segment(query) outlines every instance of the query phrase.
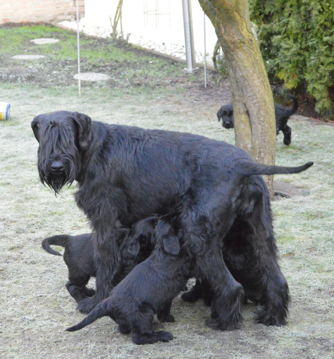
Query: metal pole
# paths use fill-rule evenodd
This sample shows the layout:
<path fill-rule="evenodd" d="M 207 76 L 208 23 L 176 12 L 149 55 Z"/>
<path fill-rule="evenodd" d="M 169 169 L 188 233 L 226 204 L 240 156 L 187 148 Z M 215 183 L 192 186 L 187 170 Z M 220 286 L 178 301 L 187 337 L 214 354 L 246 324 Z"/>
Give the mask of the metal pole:
<path fill-rule="evenodd" d="M 207 86 L 207 71 L 206 54 L 206 29 L 205 16 L 206 16 L 204 12 L 203 11 L 203 15 L 204 33 L 204 83 L 205 89 Z"/>
<path fill-rule="evenodd" d="M 190 73 L 196 70 L 195 65 L 194 49 L 193 38 L 192 19 L 191 14 L 191 5 L 190 0 L 183 0 L 183 10 L 184 24 L 185 40 L 186 58 L 187 68 L 184 70 L 188 73 Z"/>
<path fill-rule="evenodd" d="M 77 44 L 78 62 L 78 81 L 79 97 L 81 94 L 81 80 L 80 61 L 80 38 L 79 19 L 79 0 L 76 0 L 76 5 L 77 9 L 76 13 L 77 21 Z"/>

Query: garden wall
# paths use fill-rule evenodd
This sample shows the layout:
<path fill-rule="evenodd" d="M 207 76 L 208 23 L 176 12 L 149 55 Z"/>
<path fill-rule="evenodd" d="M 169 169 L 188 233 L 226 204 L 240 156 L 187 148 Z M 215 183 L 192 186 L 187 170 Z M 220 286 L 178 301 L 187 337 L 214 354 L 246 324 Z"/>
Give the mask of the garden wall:
<path fill-rule="evenodd" d="M 36 23 L 53 22 L 57 22 L 65 20 L 74 20 L 76 17 L 76 0 L 0 0 L 0 24 L 11 23 L 17 23 L 32 22 Z M 79 0 L 79 10 L 80 16 L 84 14 L 84 0 Z"/>

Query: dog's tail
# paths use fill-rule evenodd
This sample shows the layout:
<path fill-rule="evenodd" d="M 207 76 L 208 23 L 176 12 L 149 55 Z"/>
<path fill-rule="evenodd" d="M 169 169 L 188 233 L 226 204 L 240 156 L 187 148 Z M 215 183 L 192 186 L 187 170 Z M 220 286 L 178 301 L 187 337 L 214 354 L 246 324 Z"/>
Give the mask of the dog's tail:
<path fill-rule="evenodd" d="M 102 317 L 107 315 L 108 311 L 108 298 L 107 298 L 97 305 L 83 320 L 76 325 L 73 326 L 66 329 L 66 331 L 73 332 L 81 329 L 92 323 L 98 319 Z"/>
<path fill-rule="evenodd" d="M 240 175 L 244 176 L 259 175 L 264 175 L 285 174 L 289 174 L 298 173 L 303 171 L 307 169 L 313 165 L 313 162 L 309 162 L 301 166 L 295 167 L 273 166 L 266 165 L 254 162 L 250 160 L 243 160 L 237 162 L 237 171 Z"/>
<path fill-rule="evenodd" d="M 287 98 L 288 97 L 293 100 L 293 106 L 290 110 L 290 112 L 289 116 L 293 115 L 297 110 L 298 108 L 298 101 L 297 97 L 291 94 L 287 94 Z"/>
<path fill-rule="evenodd" d="M 68 243 L 70 240 L 70 236 L 66 235 L 55 235 L 57 236 L 52 236 L 44 239 L 42 242 L 42 248 L 47 252 L 54 255 L 58 255 L 61 256 L 61 254 L 50 247 L 50 245 L 56 245 L 64 247 L 66 247 Z"/>

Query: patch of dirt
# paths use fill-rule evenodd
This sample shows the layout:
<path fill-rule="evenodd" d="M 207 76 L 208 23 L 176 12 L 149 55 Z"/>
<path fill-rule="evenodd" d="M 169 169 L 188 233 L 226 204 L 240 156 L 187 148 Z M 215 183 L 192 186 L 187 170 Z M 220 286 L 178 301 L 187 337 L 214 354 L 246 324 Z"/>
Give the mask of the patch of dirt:
<path fill-rule="evenodd" d="M 282 198 L 289 198 L 297 196 L 303 196 L 306 191 L 291 183 L 288 183 L 276 181 L 275 180 L 274 185 L 275 200 L 278 200 Z"/>

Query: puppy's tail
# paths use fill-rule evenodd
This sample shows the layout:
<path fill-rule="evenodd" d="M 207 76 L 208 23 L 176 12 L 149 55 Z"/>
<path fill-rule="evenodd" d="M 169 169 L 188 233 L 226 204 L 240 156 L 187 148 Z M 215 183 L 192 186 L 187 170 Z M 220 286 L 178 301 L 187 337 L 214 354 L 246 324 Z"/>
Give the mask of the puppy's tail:
<path fill-rule="evenodd" d="M 313 162 L 309 162 L 301 166 L 295 167 L 273 166 L 266 165 L 246 160 L 241 160 L 243 161 L 238 161 L 236 165 L 236 169 L 239 174 L 243 176 L 260 175 L 288 174 L 299 173 L 307 169 L 313 165 Z"/>
<path fill-rule="evenodd" d="M 298 101 L 297 97 L 291 94 L 286 95 L 291 99 L 293 100 L 293 106 L 290 110 L 290 116 L 296 112 L 298 108 Z"/>
<path fill-rule="evenodd" d="M 73 332 L 81 329 L 92 323 L 98 319 L 104 316 L 108 315 L 108 298 L 107 298 L 97 305 L 83 320 L 76 325 L 73 326 L 66 329 L 66 331 Z"/>
<path fill-rule="evenodd" d="M 56 245 L 60 246 L 65 247 L 67 246 L 69 241 L 70 241 L 70 236 L 66 235 L 58 235 L 50 237 L 44 239 L 42 242 L 42 248 L 47 252 L 54 255 L 58 255 L 61 256 L 61 254 L 50 247 L 50 245 Z"/>

